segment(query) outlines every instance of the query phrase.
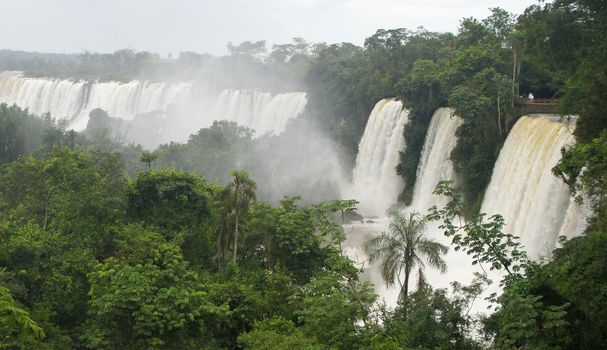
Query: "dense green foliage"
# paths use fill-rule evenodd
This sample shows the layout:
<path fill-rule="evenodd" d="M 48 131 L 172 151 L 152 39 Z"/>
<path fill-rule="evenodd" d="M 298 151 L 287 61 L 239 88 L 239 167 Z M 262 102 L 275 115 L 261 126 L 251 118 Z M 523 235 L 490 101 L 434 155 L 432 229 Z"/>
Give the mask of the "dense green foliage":
<path fill-rule="evenodd" d="M 65 132 L 61 125 L 57 125 L 49 115 L 45 115 L 40 118 L 27 114 L 27 110 L 22 110 L 16 106 L 8 106 L 5 104 L 0 104 L 0 162 L 10 162 L 15 160 L 21 155 L 30 154 L 43 146 L 50 148 L 55 147 L 68 146 L 73 148 L 75 144 L 76 133 L 72 132 Z"/>
<path fill-rule="evenodd" d="M 594 222 L 588 227 L 584 236 L 561 240 L 564 246 L 555 250 L 550 260 L 537 262 L 529 260 L 517 237 L 503 232 L 504 220 L 499 214 L 486 219 L 485 214 L 480 214 L 462 224 L 457 218 L 463 211 L 461 195 L 456 192 L 445 182 L 438 185 L 435 193 L 449 196 L 450 202 L 443 208 L 433 208 L 430 218 L 441 221 L 446 236 L 451 237 L 455 249 L 463 250 L 473 257 L 473 264 L 488 264 L 491 269 L 503 269 L 507 273 L 499 284 L 504 288 L 500 295 L 491 295 L 497 306 L 495 312 L 482 321 L 485 338 L 494 340 L 496 349 L 528 348 L 533 349 L 604 349 L 607 325 L 604 321 L 606 309 L 604 291 L 607 279 L 607 257 L 603 248 L 607 241 L 603 212 L 595 212 Z M 605 187 L 597 186 L 596 182 L 583 182 L 582 188 L 589 193 L 593 193 L 601 199 L 605 197 Z M 604 185 L 605 172 L 598 174 L 594 173 L 585 176 L 601 178 Z M 600 162 L 605 167 L 607 158 L 602 158 L 598 162 L 595 157 L 590 163 Z"/>
<path fill-rule="evenodd" d="M 132 178 L 125 177 L 121 152 L 137 152 L 133 147 L 121 147 L 101 136 L 95 143 L 78 134 L 74 151 L 42 140 L 44 132 L 25 135 L 33 142 L 36 136 L 41 148 L 28 157 L 25 153 L 0 167 L 0 236 L 0 281 L 2 297 L 2 346 L 18 349 L 156 349 L 239 348 L 350 349 L 357 348 L 390 349 L 412 348 L 477 349 L 487 348 L 479 335 L 494 342 L 496 349 L 527 348 L 564 349 L 604 348 L 606 306 L 602 295 L 606 278 L 605 235 L 605 135 L 566 152 L 563 162 L 555 169 L 577 190 L 587 195 L 597 214 L 586 236 L 567 241 L 549 262 L 530 262 L 514 236 L 503 234 L 503 219 L 480 215 L 459 226 L 453 219 L 465 211 L 462 196 L 446 185 L 438 189 L 453 201 L 431 217 L 441 220 L 454 248 L 469 251 L 475 262 L 506 271 L 502 295 L 494 295 L 497 311 L 480 321 L 468 313 L 487 281 L 480 275 L 469 287 L 454 282 L 451 291 L 430 288 L 421 277 L 415 290 L 405 296 L 395 310 L 376 305 L 371 286 L 358 280 L 358 269 L 340 253 L 340 243 L 345 237 L 339 223 L 356 207 L 356 201 L 337 201 L 301 207 L 298 197 L 284 198 L 277 207 L 255 200 L 255 183 L 243 172 L 234 172 L 226 187 L 210 184 L 198 175 L 156 167 L 166 154 L 149 160 L 150 169 L 142 165 Z M 429 260 L 440 262 L 440 246 L 430 250 Z M 47 119 L 47 127 L 66 133 Z M 229 130 L 238 130 L 239 126 L 219 123 Z M 140 150 L 131 159 L 139 163 Z M 114 151 L 96 150 L 95 144 Z"/>
<path fill-rule="evenodd" d="M 421 285 L 402 303 L 394 310 L 389 312 L 384 316 L 386 320 L 385 330 L 390 340 L 377 349 L 407 349 L 411 348 L 430 349 L 462 349 L 471 350 L 484 348 L 481 342 L 470 337 L 470 332 L 474 323 L 474 319 L 468 316 L 468 311 L 482 291 L 482 287 L 485 282 L 482 277 L 477 277 L 470 286 L 464 286 L 454 281 L 450 292 L 444 289 L 433 290 L 426 285 Z"/>
<path fill-rule="evenodd" d="M 256 200 L 254 182 L 242 171 L 233 172 L 225 187 L 208 183 L 199 175 L 155 166 L 167 156 L 160 152 L 158 160 L 148 153 L 141 161 L 148 164 L 130 178 L 124 174 L 123 152 L 135 152 L 134 147 L 121 147 L 102 135 L 94 141 L 78 134 L 72 150 L 65 146 L 45 144 L 39 132 L 25 135 L 32 140 L 37 137 L 41 148 L 30 154 L 22 153 L 13 162 L 3 162 L 0 168 L 0 283 L 7 309 L 2 313 L 2 345 L 12 349 L 160 349 L 281 348 L 285 347 L 328 349 L 385 348 L 401 343 L 413 346 L 427 344 L 425 339 L 402 335 L 400 327 L 388 329 L 386 325 L 401 321 L 404 314 L 376 308 L 372 285 L 359 282 L 359 270 L 341 252 L 341 242 L 346 238 L 341 226 L 347 214 L 355 210 L 356 200 L 340 200 L 305 206 L 299 204 L 300 197 L 285 197 L 277 207 Z M 446 334 L 432 341 L 447 346 L 456 337 L 467 344 L 477 344 L 469 335 L 474 323 L 458 306 L 462 301 L 448 297 L 445 291 L 433 291 L 426 286 L 424 290 L 435 297 L 424 297 L 415 304 L 422 310 L 435 307 L 437 317 L 448 309 L 458 322 L 457 331 L 445 329 Z M 414 318 L 407 318 L 412 327 L 420 327 L 425 321 L 424 311 L 417 311 Z M 218 123 L 215 127 L 246 131 L 235 125 Z M 137 162 L 142 150 L 130 160 Z M 66 133 L 49 121 L 51 127 Z"/>
<path fill-rule="evenodd" d="M 34 347 L 42 345 L 37 342 L 45 337 L 44 331 L 31 319 L 27 311 L 22 309 L 15 301 L 8 290 L 4 287 L 0 287 L 0 347 L 7 348 L 24 344 Z"/>
<path fill-rule="evenodd" d="M 171 166 L 188 171 L 194 171 L 209 179 L 220 180 L 226 180 L 226 176 L 231 169 L 235 168 L 240 161 L 247 158 L 247 154 L 253 145 L 252 135 L 253 131 L 234 122 L 224 121 L 215 121 L 210 127 L 201 129 L 190 137 L 187 143 L 183 144 L 171 143 L 166 145 L 162 145 L 157 149 L 158 159 L 155 163 L 160 166 Z"/>

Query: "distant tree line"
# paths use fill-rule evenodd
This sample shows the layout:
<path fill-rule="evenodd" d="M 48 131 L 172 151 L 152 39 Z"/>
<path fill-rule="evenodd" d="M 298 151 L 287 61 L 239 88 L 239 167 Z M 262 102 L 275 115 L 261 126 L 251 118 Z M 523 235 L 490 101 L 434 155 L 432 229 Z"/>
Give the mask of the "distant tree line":
<path fill-rule="evenodd" d="M 216 57 L 211 55 L 192 52 L 184 52 L 164 58 L 157 54 L 145 51 L 138 52 L 131 49 L 118 50 L 112 53 L 99 53 L 87 51 L 77 54 L 47 54 L 5 50 L 0 50 L 0 71 L 23 71 L 26 76 L 58 78 L 93 81 L 118 81 L 125 82 L 136 79 L 158 81 L 176 80 L 181 81 L 196 81 L 208 88 L 253 88 L 276 92 L 304 90 L 303 77 L 316 53 L 325 44 L 311 44 L 300 38 L 294 38 L 291 43 L 273 45 L 269 50 L 266 41 L 250 42 L 246 41 L 237 45 L 231 43 L 227 45 L 228 55 Z"/>

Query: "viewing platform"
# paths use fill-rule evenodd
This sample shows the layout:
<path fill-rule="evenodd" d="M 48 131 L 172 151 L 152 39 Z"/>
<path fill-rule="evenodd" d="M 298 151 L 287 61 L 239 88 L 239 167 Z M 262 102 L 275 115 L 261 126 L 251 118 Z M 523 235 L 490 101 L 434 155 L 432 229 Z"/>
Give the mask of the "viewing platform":
<path fill-rule="evenodd" d="M 532 113 L 555 114 L 559 114 L 559 103 L 558 99 L 544 98 L 537 98 L 533 99 L 523 98 L 518 98 L 514 100 L 514 105 L 522 108 L 525 114 Z"/>

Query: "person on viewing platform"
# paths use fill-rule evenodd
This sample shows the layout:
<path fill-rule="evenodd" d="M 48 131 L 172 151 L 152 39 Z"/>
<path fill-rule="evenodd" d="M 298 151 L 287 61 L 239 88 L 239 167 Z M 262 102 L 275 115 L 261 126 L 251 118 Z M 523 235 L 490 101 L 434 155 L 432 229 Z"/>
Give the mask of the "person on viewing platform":
<path fill-rule="evenodd" d="M 534 98 L 534 96 L 532 92 L 529 92 L 528 96 L 528 100 L 531 102 L 533 102 Z"/>

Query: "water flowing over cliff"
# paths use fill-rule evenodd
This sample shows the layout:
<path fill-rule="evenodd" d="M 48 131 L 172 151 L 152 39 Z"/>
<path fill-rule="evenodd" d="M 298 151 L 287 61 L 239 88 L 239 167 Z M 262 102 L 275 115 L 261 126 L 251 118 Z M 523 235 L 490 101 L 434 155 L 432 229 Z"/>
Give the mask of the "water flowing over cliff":
<path fill-rule="evenodd" d="M 561 148 L 574 142 L 573 134 L 574 124 L 561 121 L 557 116 L 540 115 L 536 116 L 525 116 L 519 119 L 508 136 L 495 165 L 492 178 L 485 195 L 481 211 L 490 215 L 500 213 L 505 219 L 507 232 L 518 235 L 532 258 L 549 254 L 556 246 L 559 235 L 574 236 L 580 233 L 584 226 L 585 216 L 585 209 L 574 202 L 566 185 L 551 173 L 551 169 L 556 165 L 561 156 Z"/>
<path fill-rule="evenodd" d="M 448 108 L 439 108 L 435 112 L 428 128 L 417 172 L 417 177 L 412 204 L 408 207 L 400 209 L 408 212 L 417 211 L 424 215 L 432 205 L 442 206 L 445 199 L 432 194 L 439 181 L 446 180 L 454 180 L 455 174 L 450 155 L 457 142 L 456 131 L 462 122 L 461 118 L 452 115 L 453 111 Z M 389 220 L 386 216 L 349 224 L 344 227 L 348 239 L 344 245 L 346 254 L 357 263 L 359 267 L 364 269 L 363 278 L 374 283 L 376 292 L 388 305 L 396 306 L 400 287 L 387 288 L 381 277 L 380 262 L 369 265 L 363 246 L 367 241 L 388 228 Z M 378 179 L 378 172 L 373 173 L 370 169 L 385 169 L 386 160 L 373 152 L 381 153 L 373 140 L 385 139 L 391 133 L 383 128 L 391 129 L 395 134 L 398 127 L 399 142 L 403 142 L 402 128 L 388 122 L 386 117 L 385 125 L 377 121 L 378 117 L 386 113 L 387 99 L 378 103 L 370 118 L 361 143 L 355 173 L 355 183 L 358 176 L 372 174 Z M 444 257 L 450 269 L 446 275 L 431 269 L 426 269 L 425 274 L 431 285 L 436 288 L 448 288 L 451 281 L 456 280 L 466 284 L 474 278 L 474 272 L 480 272 L 480 268 L 472 266 L 470 256 L 461 251 L 452 250 Z M 449 246 L 451 240 L 444 236 L 437 222 L 428 222 L 426 236 Z M 395 200 L 402 186 L 385 193 L 382 196 L 392 201 L 376 201 L 371 204 L 378 206 L 376 212 L 383 213 Z M 481 310 L 487 303 L 480 302 L 476 310 Z M 376 179 L 368 184 L 379 183 Z M 410 279 L 415 280 L 416 271 Z M 394 166 L 391 175 L 396 175 Z M 369 191 L 378 191 L 372 186 Z M 366 208 L 363 201 L 361 207 Z"/>
<path fill-rule="evenodd" d="M 376 104 L 369 118 L 362 138 L 359 144 L 359 149 L 353 174 L 352 187 L 352 195 L 361 202 L 361 210 L 366 214 L 380 215 L 393 204 L 395 204 L 403 185 L 402 179 L 396 173 L 396 167 L 399 161 L 399 153 L 404 147 L 403 130 L 408 118 L 409 111 L 403 109 L 402 102 L 391 99 L 383 99 Z"/>
<path fill-rule="evenodd" d="M 417 178 L 411 205 L 405 208 L 406 213 L 416 211 L 423 215 L 427 214 L 428 209 L 433 206 L 443 207 L 447 201 L 445 197 L 432 194 L 436 186 L 441 181 L 455 181 L 455 171 L 450 156 L 457 142 L 456 131 L 463 121 L 460 117 L 453 115 L 453 110 L 449 108 L 438 108 L 433 115 L 425 139 L 417 172 Z M 479 268 L 473 266 L 470 256 L 463 252 L 451 248 L 444 258 L 449 268 L 445 275 L 434 269 L 425 269 L 425 274 L 428 281 L 434 288 L 449 288 L 452 281 L 456 280 L 463 283 L 469 283 L 474 278 L 474 272 L 481 272 Z M 451 239 L 444 236 L 443 230 L 439 228 L 440 223 L 431 220 L 427 225 L 425 236 L 450 247 Z M 398 288 L 386 289 L 382 294 L 387 301 L 395 304 L 398 297 Z M 416 272 L 413 272 L 412 280 L 416 279 Z M 487 304 L 480 302 L 481 308 Z"/>
<path fill-rule="evenodd" d="M 53 118 L 67 120 L 70 128 L 82 130 L 86 127 L 90 111 L 96 108 L 102 108 L 111 117 L 128 120 L 150 112 L 160 112 L 161 116 L 172 113 L 178 116 L 178 122 L 167 117 L 166 134 L 183 139 L 200 128 L 210 126 L 214 120 L 231 120 L 255 130 L 258 135 L 269 133 L 279 134 L 285 130 L 288 121 L 298 116 L 304 109 L 306 102 L 306 94 L 299 92 L 276 94 L 254 90 L 225 90 L 217 94 L 197 91 L 190 82 L 163 82 L 133 81 L 125 83 L 117 82 L 88 82 L 56 79 L 26 78 L 15 75 L 5 75 L 0 78 L 0 103 L 15 104 L 22 108 L 28 108 L 31 113 L 38 115 L 49 113 Z"/>
<path fill-rule="evenodd" d="M 454 180 L 454 171 L 453 164 L 450 159 L 450 155 L 457 142 L 455 132 L 462 122 L 460 118 L 456 116 L 452 116 L 453 111 L 448 108 L 440 108 L 435 111 L 428 129 L 417 173 L 417 179 L 414 190 L 413 200 L 409 210 L 415 210 L 424 213 L 433 205 L 437 205 L 444 204 L 442 199 L 432 193 L 439 181 L 448 180 Z"/>
<path fill-rule="evenodd" d="M 22 108 L 28 108 L 31 113 L 39 115 L 49 112 L 52 118 L 69 120 L 69 126 L 77 130 L 85 129 L 90 111 L 96 108 L 101 108 L 113 117 L 127 120 L 132 119 L 138 114 L 156 111 L 165 111 L 173 105 L 184 102 L 190 92 L 191 84 L 185 83 L 158 83 L 135 81 L 127 83 L 114 82 L 90 83 L 81 81 L 12 77 L 0 79 L 0 103 L 15 104 Z"/>
<path fill-rule="evenodd" d="M 306 94 L 296 92 L 273 95 L 268 92 L 240 90 L 223 90 L 219 96 L 215 104 L 214 111 L 212 115 L 213 119 L 225 119 L 235 121 L 242 125 L 248 126 L 256 131 L 259 136 L 268 132 L 278 134 L 284 131 L 289 120 L 294 118 L 302 112 L 306 104 Z"/>

